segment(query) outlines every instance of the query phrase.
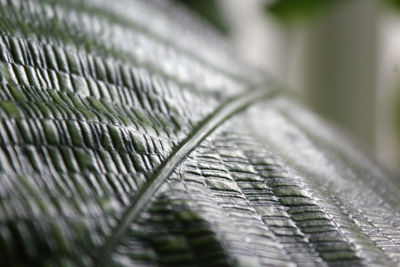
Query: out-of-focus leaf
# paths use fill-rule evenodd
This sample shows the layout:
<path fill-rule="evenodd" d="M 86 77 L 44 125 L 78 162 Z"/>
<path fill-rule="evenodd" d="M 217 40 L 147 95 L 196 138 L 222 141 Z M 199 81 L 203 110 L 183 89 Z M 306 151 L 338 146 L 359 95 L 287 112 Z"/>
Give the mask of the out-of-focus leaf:
<path fill-rule="evenodd" d="M 387 0 L 387 2 L 397 9 L 399 9 L 400 11 L 400 0 Z"/>
<path fill-rule="evenodd" d="M 265 10 L 267 13 L 272 15 L 281 21 L 286 22 L 294 22 L 311 18 L 316 16 L 320 14 L 326 10 L 333 5 L 344 0 L 277 0 L 271 3 L 268 2 L 265 6 Z"/>
<path fill-rule="evenodd" d="M 204 0 L 200 1 L 196 0 L 174 0 L 181 3 L 188 7 L 194 12 L 198 14 L 207 21 L 211 24 L 223 34 L 229 34 L 229 27 L 224 19 L 222 14 L 221 9 L 218 3 L 218 0 Z"/>
<path fill-rule="evenodd" d="M 0 0 L 0 262 L 2 266 L 331 266 L 390 266 L 400 263 L 400 188 L 399 183 L 330 126 L 308 111 L 257 70 L 239 61 L 226 41 L 214 31 L 171 2 L 156 0 L 88 0 L 84 1 L 44 0 Z"/>

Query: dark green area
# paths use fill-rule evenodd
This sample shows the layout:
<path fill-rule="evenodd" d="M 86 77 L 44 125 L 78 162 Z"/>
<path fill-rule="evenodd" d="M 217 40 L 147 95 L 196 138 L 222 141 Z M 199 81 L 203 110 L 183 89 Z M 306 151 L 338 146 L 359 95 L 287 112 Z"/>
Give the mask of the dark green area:
<path fill-rule="evenodd" d="M 302 20 L 317 16 L 322 12 L 330 8 L 334 4 L 344 1 L 345 0 L 277 0 L 271 4 L 267 3 L 264 8 L 265 12 L 272 15 L 282 22 L 289 22 Z"/>
<path fill-rule="evenodd" d="M 386 1 L 394 7 L 398 9 L 399 12 L 400 10 L 400 0 L 388 0 Z"/>
<path fill-rule="evenodd" d="M 222 11 L 216 0 L 206 0 L 202 1 L 196 0 L 174 0 L 183 4 L 199 15 L 211 24 L 222 33 L 226 35 L 229 33 L 229 27 L 222 15 Z"/>

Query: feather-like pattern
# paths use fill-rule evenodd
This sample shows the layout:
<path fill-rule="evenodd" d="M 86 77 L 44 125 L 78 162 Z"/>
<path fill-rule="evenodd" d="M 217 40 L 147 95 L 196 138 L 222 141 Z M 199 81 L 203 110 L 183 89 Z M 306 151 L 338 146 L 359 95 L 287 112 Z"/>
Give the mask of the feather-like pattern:
<path fill-rule="evenodd" d="M 0 0 L 0 262 L 7 266 L 158 266 L 162 265 L 207 266 L 228 265 L 257 266 L 400 265 L 400 183 L 379 167 L 341 134 L 300 105 L 261 72 L 237 59 L 228 43 L 211 28 L 182 7 L 167 1 L 127 1 Z"/>

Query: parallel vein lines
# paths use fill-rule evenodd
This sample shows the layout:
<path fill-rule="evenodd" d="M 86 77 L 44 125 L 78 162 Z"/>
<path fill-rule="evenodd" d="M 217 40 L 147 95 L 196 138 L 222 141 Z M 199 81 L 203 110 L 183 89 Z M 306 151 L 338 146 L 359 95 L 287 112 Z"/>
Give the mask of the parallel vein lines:
<path fill-rule="evenodd" d="M 102 42 L 99 45 L 99 40 L 93 37 L 100 37 L 91 26 L 84 23 L 77 25 L 78 23 L 68 18 L 73 15 L 77 17 L 82 18 L 96 22 L 108 23 L 108 27 L 115 29 L 114 34 L 119 34 L 119 32 L 123 32 L 129 36 L 139 33 L 141 33 L 150 41 L 157 45 L 161 44 L 175 51 L 178 48 L 183 50 L 178 52 L 195 63 L 200 64 L 205 69 L 209 69 L 225 75 L 227 77 L 238 82 L 250 82 L 244 77 L 239 77 L 238 75 L 225 70 L 221 67 L 206 63 L 206 61 L 199 56 L 192 53 L 172 42 L 145 30 L 142 26 L 132 21 L 126 21 L 120 16 L 114 17 L 113 14 L 92 6 L 87 6 L 83 7 L 79 4 L 79 9 L 73 9 L 77 7 L 72 3 L 67 4 L 62 1 L 56 1 L 54 8 L 59 16 L 60 21 L 66 22 L 61 27 L 70 33 L 74 31 L 74 27 L 79 27 L 81 31 L 85 31 L 85 36 L 80 36 L 67 40 L 74 43 L 75 47 L 79 47 L 81 43 L 88 41 L 102 50 L 107 51 L 113 57 L 121 59 L 125 58 L 120 56 L 121 50 L 120 46 L 118 50 L 119 53 L 111 52 L 116 48 L 109 44 L 111 40 L 107 39 L 108 43 Z M 38 16 L 37 12 L 28 9 L 27 15 L 22 22 L 28 22 L 30 28 L 34 29 L 34 33 L 42 31 L 42 35 L 54 35 L 56 32 L 46 32 L 39 28 L 35 24 L 31 23 Z M 12 13 L 12 7 L 9 12 L 2 15 L 7 18 L 7 23 L 18 23 L 20 21 L 16 15 Z M 38 8 L 37 6 L 47 6 L 49 1 L 44 0 L 40 3 L 30 2 L 31 9 Z M 140 62 L 136 56 L 126 52 L 126 48 L 124 54 L 129 58 L 134 59 L 136 63 Z M 157 65 L 147 62 L 151 68 L 157 68 Z M 44 23 L 41 27 L 48 27 L 48 24 Z M 97 12 L 103 12 L 101 18 Z M 131 30 L 133 26 L 135 31 Z M 61 42 L 66 41 L 61 39 Z M 20 27 L 18 24 L 16 28 Z M 1 30 L 8 30 L 6 28 Z"/>
<path fill-rule="evenodd" d="M 115 228 L 109 239 L 106 241 L 105 245 L 100 248 L 95 255 L 95 266 L 106 266 L 110 259 L 110 255 L 121 239 L 129 228 L 130 224 L 134 221 L 146 205 L 151 199 L 163 183 L 180 162 L 203 140 L 216 128 L 233 115 L 246 107 L 252 103 L 258 100 L 274 97 L 280 90 L 274 89 L 268 90 L 265 88 L 255 89 L 247 93 L 232 98 L 223 104 L 213 113 L 204 119 L 182 143 L 178 147 L 159 168 L 149 180 L 136 194 L 122 216 L 122 218 Z"/>

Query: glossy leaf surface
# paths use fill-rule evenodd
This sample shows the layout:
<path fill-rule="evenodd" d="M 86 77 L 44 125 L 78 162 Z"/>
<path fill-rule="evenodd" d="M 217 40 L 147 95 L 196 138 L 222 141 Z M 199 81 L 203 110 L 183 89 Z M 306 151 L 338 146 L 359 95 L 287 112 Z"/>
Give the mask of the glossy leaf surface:
<path fill-rule="evenodd" d="M 154 266 L 231 265 L 258 266 L 395 265 L 400 263 L 400 184 L 356 148 L 332 127 L 308 111 L 257 70 L 240 62 L 224 39 L 183 8 L 164 1 L 100 1 L 0 0 L 0 262 L 10 266 Z"/>

